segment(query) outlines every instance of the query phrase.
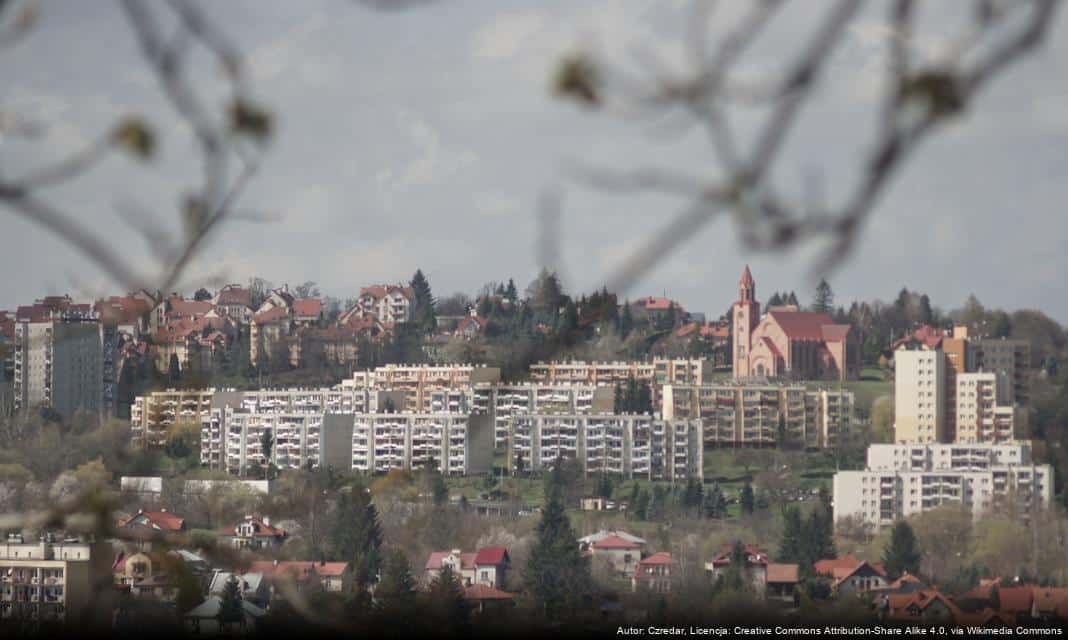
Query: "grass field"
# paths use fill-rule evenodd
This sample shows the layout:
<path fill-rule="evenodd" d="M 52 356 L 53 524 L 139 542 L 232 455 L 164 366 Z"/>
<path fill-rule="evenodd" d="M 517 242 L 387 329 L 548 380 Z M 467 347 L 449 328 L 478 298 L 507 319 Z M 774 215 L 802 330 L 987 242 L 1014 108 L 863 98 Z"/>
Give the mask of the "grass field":
<path fill-rule="evenodd" d="M 861 373 L 860 379 L 840 383 L 836 382 L 810 382 L 805 384 L 808 389 L 827 388 L 840 388 L 850 391 L 854 394 L 855 408 L 865 416 L 869 414 L 873 402 L 882 395 L 893 396 L 893 382 L 884 378 L 884 371 L 876 368 L 864 368 Z"/>

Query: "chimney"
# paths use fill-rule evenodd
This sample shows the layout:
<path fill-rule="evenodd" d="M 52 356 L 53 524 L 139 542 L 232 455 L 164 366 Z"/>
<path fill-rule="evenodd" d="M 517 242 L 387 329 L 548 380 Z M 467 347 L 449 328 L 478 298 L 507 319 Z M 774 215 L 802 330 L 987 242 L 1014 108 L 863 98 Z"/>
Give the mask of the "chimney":
<path fill-rule="evenodd" d="M 266 526 L 270 526 L 270 520 L 269 516 L 263 516 L 262 521 Z"/>
<path fill-rule="evenodd" d="M 451 553 L 454 555 L 458 556 L 462 555 L 460 554 L 462 553 L 460 549 L 452 549 Z"/>

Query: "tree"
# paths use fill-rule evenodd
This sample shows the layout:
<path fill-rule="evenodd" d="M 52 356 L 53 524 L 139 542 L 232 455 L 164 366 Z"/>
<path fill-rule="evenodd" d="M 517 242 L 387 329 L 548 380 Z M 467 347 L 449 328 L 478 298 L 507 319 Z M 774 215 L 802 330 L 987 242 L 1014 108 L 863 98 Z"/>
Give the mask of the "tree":
<path fill-rule="evenodd" d="M 741 511 L 743 515 L 751 515 L 755 509 L 755 498 L 752 486 L 749 480 L 747 480 L 741 492 L 740 501 Z"/>
<path fill-rule="evenodd" d="M 459 579 L 450 565 L 444 565 L 430 585 L 428 596 L 437 622 L 449 633 L 459 636 L 464 634 L 469 624 L 470 618 L 470 612 L 464 597 L 464 592 Z"/>
<path fill-rule="evenodd" d="M 332 545 L 336 556 L 352 560 L 354 568 L 354 581 L 359 589 L 364 590 L 374 582 L 378 574 L 382 541 L 377 509 L 371 500 L 367 490 L 357 486 L 341 491 L 338 500 L 337 513 L 331 533 Z"/>
<path fill-rule="evenodd" d="M 518 299 L 518 293 L 513 279 L 509 278 L 507 286 L 504 293 L 504 297 L 508 300 L 514 305 Z"/>
<path fill-rule="evenodd" d="M 250 295 L 250 307 L 254 310 L 258 309 L 266 299 L 273 287 L 272 283 L 260 277 L 250 277 L 247 288 Z"/>
<path fill-rule="evenodd" d="M 822 313 L 829 313 L 834 309 L 833 304 L 834 296 L 833 291 L 826 279 L 821 279 L 816 289 L 811 311 Z"/>
<path fill-rule="evenodd" d="M 389 613 L 394 620 L 403 620 L 405 615 L 412 613 L 415 606 L 417 591 L 417 584 L 411 573 L 410 565 L 405 555 L 399 549 L 392 549 L 386 553 L 382 563 L 382 570 L 381 579 L 375 590 L 375 597 L 383 611 Z"/>
<path fill-rule="evenodd" d="M 536 529 L 534 543 L 523 571 L 523 588 L 532 600 L 550 619 L 577 607 L 591 585 L 589 559 L 580 552 L 578 541 L 565 511 L 563 485 L 566 481 L 559 459 L 550 473 L 545 505 L 541 519 Z"/>
<path fill-rule="evenodd" d="M 778 562 L 799 564 L 803 562 L 802 540 L 803 536 L 802 525 L 802 519 L 799 507 L 791 504 L 783 513 L 783 530 L 777 558 Z"/>
<path fill-rule="evenodd" d="M 268 472 L 272 464 L 272 454 L 274 442 L 273 432 L 266 428 L 260 437 L 260 445 L 263 458 L 263 469 L 264 479 L 270 479 Z"/>
<path fill-rule="evenodd" d="M 774 292 L 767 302 L 765 309 L 769 308 L 783 305 L 783 301 L 782 298 L 778 292 Z"/>
<path fill-rule="evenodd" d="M 884 549 L 882 558 L 885 568 L 891 576 L 899 576 L 906 572 L 917 575 L 922 557 L 913 529 L 906 521 L 900 520 L 894 526 L 891 533 L 891 537 Z"/>
<path fill-rule="evenodd" d="M 319 287 L 314 281 L 307 281 L 294 287 L 294 295 L 298 298 L 319 298 L 321 294 Z"/>
<path fill-rule="evenodd" d="M 634 328 L 634 322 L 631 310 L 631 305 L 628 299 L 624 303 L 619 322 L 619 334 L 621 338 L 626 339 Z"/>
<path fill-rule="evenodd" d="M 235 575 L 231 574 L 230 578 L 226 581 L 220 600 L 220 606 L 218 614 L 218 619 L 220 627 L 224 628 L 235 623 L 239 624 L 243 626 L 244 619 L 243 602 L 241 587 Z"/>
<path fill-rule="evenodd" d="M 411 322 L 415 325 L 424 333 L 432 332 L 437 324 L 436 320 L 435 301 L 428 281 L 421 269 L 417 269 L 409 284 L 413 291 L 413 301 L 411 315 Z"/>
<path fill-rule="evenodd" d="M 178 382 L 181 378 L 181 368 L 177 353 L 171 353 L 169 361 L 169 378 L 171 382 Z"/>
<path fill-rule="evenodd" d="M 544 316 L 549 316 L 555 319 L 560 307 L 563 292 L 556 273 L 543 268 L 536 279 L 528 287 L 526 293 L 530 304 L 534 311 Z"/>
<path fill-rule="evenodd" d="M 726 516 L 726 507 L 727 505 L 725 497 L 718 483 L 717 483 L 705 494 L 703 508 L 704 516 L 707 518 L 718 519 Z"/>
<path fill-rule="evenodd" d="M 209 301 L 213 297 L 210 291 L 202 287 L 197 290 L 194 294 L 193 299 L 196 301 Z"/>

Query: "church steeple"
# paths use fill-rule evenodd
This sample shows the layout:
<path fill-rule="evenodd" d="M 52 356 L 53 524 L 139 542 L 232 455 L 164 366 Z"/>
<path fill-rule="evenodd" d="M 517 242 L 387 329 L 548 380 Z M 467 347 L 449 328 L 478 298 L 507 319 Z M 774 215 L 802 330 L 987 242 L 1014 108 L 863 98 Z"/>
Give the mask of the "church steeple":
<path fill-rule="evenodd" d="M 755 300 L 755 281 L 751 274 L 748 264 L 746 264 L 739 283 L 739 302 L 751 302 Z"/>

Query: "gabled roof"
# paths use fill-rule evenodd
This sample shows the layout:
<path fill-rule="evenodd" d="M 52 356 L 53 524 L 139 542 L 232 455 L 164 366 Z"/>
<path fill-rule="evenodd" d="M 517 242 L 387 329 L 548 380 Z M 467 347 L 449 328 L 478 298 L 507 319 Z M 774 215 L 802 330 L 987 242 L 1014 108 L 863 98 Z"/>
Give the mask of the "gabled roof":
<path fill-rule="evenodd" d="M 770 310 L 767 314 L 791 340 L 827 340 L 824 327 L 837 327 L 829 315 L 822 313 L 799 311 Z M 828 329 L 831 335 L 837 335 L 839 329 Z"/>
<path fill-rule="evenodd" d="M 997 591 L 999 604 L 999 610 L 1013 613 L 1028 612 L 1031 610 L 1034 599 L 1034 587 L 1030 585 L 1022 585 L 1020 586 L 999 586 Z"/>
<path fill-rule="evenodd" d="M 799 565 L 793 564 L 769 563 L 767 566 L 767 572 L 766 581 L 769 583 L 782 583 L 793 584 L 798 582 Z"/>
<path fill-rule="evenodd" d="M 670 553 L 666 552 L 658 552 L 639 561 L 639 566 L 652 566 L 678 564 L 676 560 L 673 559 Z"/>
<path fill-rule="evenodd" d="M 263 537 L 284 537 L 288 534 L 283 530 L 269 525 L 265 523 L 260 519 L 255 517 L 247 517 L 235 523 L 220 530 L 220 535 L 235 537 L 245 537 L 237 532 L 237 526 L 247 523 L 252 523 L 253 527 L 252 537 L 256 538 Z"/>
<path fill-rule="evenodd" d="M 511 600 L 515 597 L 511 594 L 483 584 L 475 584 L 466 588 L 463 597 L 469 600 Z"/>
<path fill-rule="evenodd" d="M 286 577 L 301 582 L 309 580 L 313 574 L 320 577 L 338 577 L 344 575 L 350 564 L 346 562 L 306 561 L 275 561 L 265 560 L 252 562 L 249 569 L 249 573 L 261 573 L 266 578 L 271 579 Z"/>
<path fill-rule="evenodd" d="M 881 565 L 869 563 L 865 560 L 853 567 L 834 567 L 832 574 L 836 587 L 858 573 L 862 573 L 866 568 L 870 574 L 877 575 L 881 577 L 885 577 L 885 573 Z"/>
<path fill-rule="evenodd" d="M 934 602 L 941 602 L 956 619 L 962 612 L 955 604 L 936 589 L 927 589 L 905 594 L 890 594 L 886 595 L 886 601 L 891 611 L 891 617 L 897 619 L 919 619 L 919 615 L 913 615 L 908 611 L 914 606 L 921 614 Z"/>
<path fill-rule="evenodd" d="M 173 532 L 183 530 L 185 526 L 184 518 L 178 516 L 171 512 L 165 511 L 143 511 L 131 517 L 119 526 L 128 527 L 144 526 L 159 531 L 169 531 Z"/>
<path fill-rule="evenodd" d="M 237 284 L 231 284 L 225 286 L 217 292 L 215 299 L 215 304 L 228 306 L 239 305 L 247 307 L 251 306 L 251 294 L 249 290 Z"/>
<path fill-rule="evenodd" d="M 443 567 L 442 560 L 451 555 L 456 555 L 454 551 L 435 551 L 430 554 L 425 566 L 425 570 L 439 570 Z M 476 553 L 459 553 L 460 570 L 469 569 L 475 569 L 475 563 Z"/>
<path fill-rule="evenodd" d="M 294 312 L 298 317 L 309 318 L 318 317 L 322 311 L 322 300 L 318 298 L 301 298 L 293 301 L 292 308 Z"/>
<path fill-rule="evenodd" d="M 624 539 L 616 535 L 610 535 L 592 543 L 591 547 L 595 549 L 602 549 L 606 550 L 613 549 L 638 549 L 642 546 L 637 543 Z"/>
<path fill-rule="evenodd" d="M 757 544 L 745 544 L 746 559 L 747 565 L 765 565 L 769 564 L 769 557 L 767 553 L 759 548 Z M 731 543 L 723 543 L 721 546 L 721 552 L 714 557 L 711 563 L 714 567 L 723 566 L 730 563 L 734 545 Z"/>
<path fill-rule="evenodd" d="M 822 559 L 814 563 L 814 567 L 815 573 L 822 575 L 832 575 L 834 570 L 838 568 L 845 568 L 852 569 L 861 563 L 862 561 L 847 553 L 843 556 L 838 558 Z"/>
<path fill-rule="evenodd" d="M 497 547 L 486 547 L 479 549 L 475 556 L 474 563 L 476 566 L 481 565 L 499 565 L 510 561 L 506 547 L 495 546 Z"/>
<path fill-rule="evenodd" d="M 642 545 L 646 544 L 646 540 L 622 530 L 601 530 L 597 532 L 583 537 L 579 539 L 579 543 L 589 544 L 608 537 L 614 535 L 629 541 Z"/>
<path fill-rule="evenodd" d="M 202 603 L 190 611 L 184 614 L 186 618 L 209 619 L 217 619 L 221 610 L 221 598 L 216 595 L 211 595 Z M 265 610 L 247 601 L 241 600 L 241 606 L 246 620 L 250 621 L 262 617 L 267 614 Z"/>
<path fill-rule="evenodd" d="M 173 297 L 168 300 L 168 316 L 194 317 L 205 314 L 213 308 L 213 304 L 207 301 L 189 300 Z"/>
<path fill-rule="evenodd" d="M 266 324 L 281 321 L 289 317 L 289 311 L 283 307 L 273 307 L 265 312 L 255 314 L 252 319 L 256 324 Z"/>

